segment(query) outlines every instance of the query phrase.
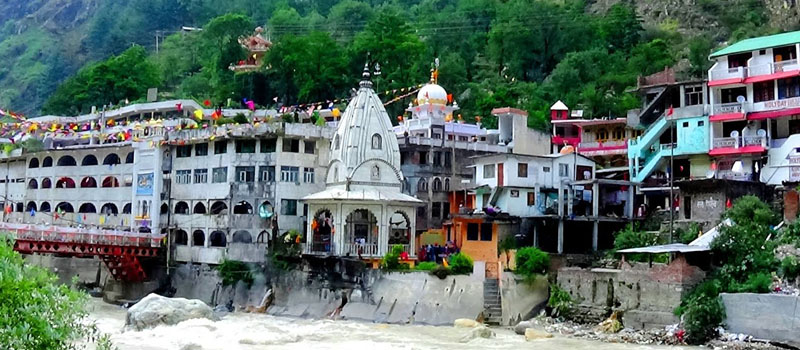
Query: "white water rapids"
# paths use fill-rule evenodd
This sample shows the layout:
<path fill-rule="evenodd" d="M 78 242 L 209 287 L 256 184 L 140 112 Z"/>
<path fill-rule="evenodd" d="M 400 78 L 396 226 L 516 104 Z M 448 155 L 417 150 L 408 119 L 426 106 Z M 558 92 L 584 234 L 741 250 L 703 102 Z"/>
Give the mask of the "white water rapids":
<path fill-rule="evenodd" d="M 236 313 L 227 315 L 217 322 L 204 319 L 189 320 L 173 326 L 162 326 L 142 331 L 123 331 L 126 314 L 125 309 L 93 299 L 89 305 L 91 317 L 95 320 L 100 331 L 109 334 L 114 345 L 121 350 L 243 350 L 266 349 L 339 349 L 354 350 L 409 349 L 465 350 L 472 349 L 534 349 L 539 350 L 562 349 L 589 350 L 625 350 L 666 349 L 671 347 L 616 344 L 612 344 L 557 336 L 553 338 L 526 342 L 523 336 L 514 334 L 512 330 L 499 328 L 494 330 L 498 336 L 491 339 L 475 339 L 465 344 L 459 341 L 470 330 L 444 327 L 413 325 L 394 325 L 339 321 L 298 319 L 256 314 Z"/>

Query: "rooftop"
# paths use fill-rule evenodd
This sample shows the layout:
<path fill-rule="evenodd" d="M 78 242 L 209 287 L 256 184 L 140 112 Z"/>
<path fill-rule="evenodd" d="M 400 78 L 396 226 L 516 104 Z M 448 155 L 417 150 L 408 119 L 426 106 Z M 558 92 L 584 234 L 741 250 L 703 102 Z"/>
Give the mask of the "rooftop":
<path fill-rule="evenodd" d="M 753 51 L 763 49 L 791 45 L 798 43 L 800 43 L 800 31 L 793 31 L 795 32 L 790 32 L 742 40 L 727 47 L 711 54 L 708 58 L 714 58 L 722 56 Z"/>

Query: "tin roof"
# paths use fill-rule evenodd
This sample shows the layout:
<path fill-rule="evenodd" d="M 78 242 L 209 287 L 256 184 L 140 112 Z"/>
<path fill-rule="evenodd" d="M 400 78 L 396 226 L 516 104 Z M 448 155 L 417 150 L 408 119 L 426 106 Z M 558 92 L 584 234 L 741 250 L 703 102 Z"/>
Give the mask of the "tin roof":
<path fill-rule="evenodd" d="M 714 58 L 727 55 L 754 51 L 762 49 L 778 47 L 782 46 L 793 45 L 800 42 L 800 31 L 793 31 L 795 32 L 790 32 L 742 40 L 727 47 L 712 53 L 708 58 Z"/>

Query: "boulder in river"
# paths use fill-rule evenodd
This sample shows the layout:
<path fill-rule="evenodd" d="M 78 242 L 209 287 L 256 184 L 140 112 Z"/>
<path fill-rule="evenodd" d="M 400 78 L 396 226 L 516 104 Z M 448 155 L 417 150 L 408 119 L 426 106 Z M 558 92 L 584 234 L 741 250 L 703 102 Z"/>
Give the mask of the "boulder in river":
<path fill-rule="evenodd" d="M 517 324 L 514 328 L 515 333 L 519 335 L 524 335 L 526 330 L 526 329 L 534 327 L 534 322 L 530 321 L 532 320 L 528 320 L 526 321 L 522 321 Z"/>
<path fill-rule="evenodd" d="M 552 334 L 545 331 L 540 330 L 532 328 L 527 328 L 524 333 L 526 341 L 534 340 L 539 339 L 552 338 L 553 336 Z"/>
<path fill-rule="evenodd" d="M 490 329 L 484 325 L 480 324 L 475 327 L 467 334 L 459 340 L 463 343 L 471 341 L 471 340 L 479 338 L 491 338 L 495 336 L 495 333 Z"/>
<path fill-rule="evenodd" d="M 462 318 L 463 319 L 456 319 L 454 322 L 454 327 L 459 328 L 473 328 L 481 325 L 481 323 L 475 320 Z"/>
<path fill-rule="evenodd" d="M 161 325 L 174 325 L 183 321 L 196 318 L 203 318 L 215 320 L 212 309 L 202 301 L 194 299 L 174 298 L 169 298 L 154 294 L 149 294 L 136 304 L 128 309 L 126 320 L 126 327 L 138 330 L 155 327 Z"/>

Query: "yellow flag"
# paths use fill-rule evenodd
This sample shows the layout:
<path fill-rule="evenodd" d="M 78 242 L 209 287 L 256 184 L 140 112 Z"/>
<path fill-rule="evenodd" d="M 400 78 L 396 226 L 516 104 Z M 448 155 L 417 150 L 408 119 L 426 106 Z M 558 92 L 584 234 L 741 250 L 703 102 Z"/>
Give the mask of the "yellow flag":
<path fill-rule="evenodd" d="M 194 115 L 196 119 L 201 120 L 203 119 L 203 111 L 198 109 L 194 111 Z"/>

